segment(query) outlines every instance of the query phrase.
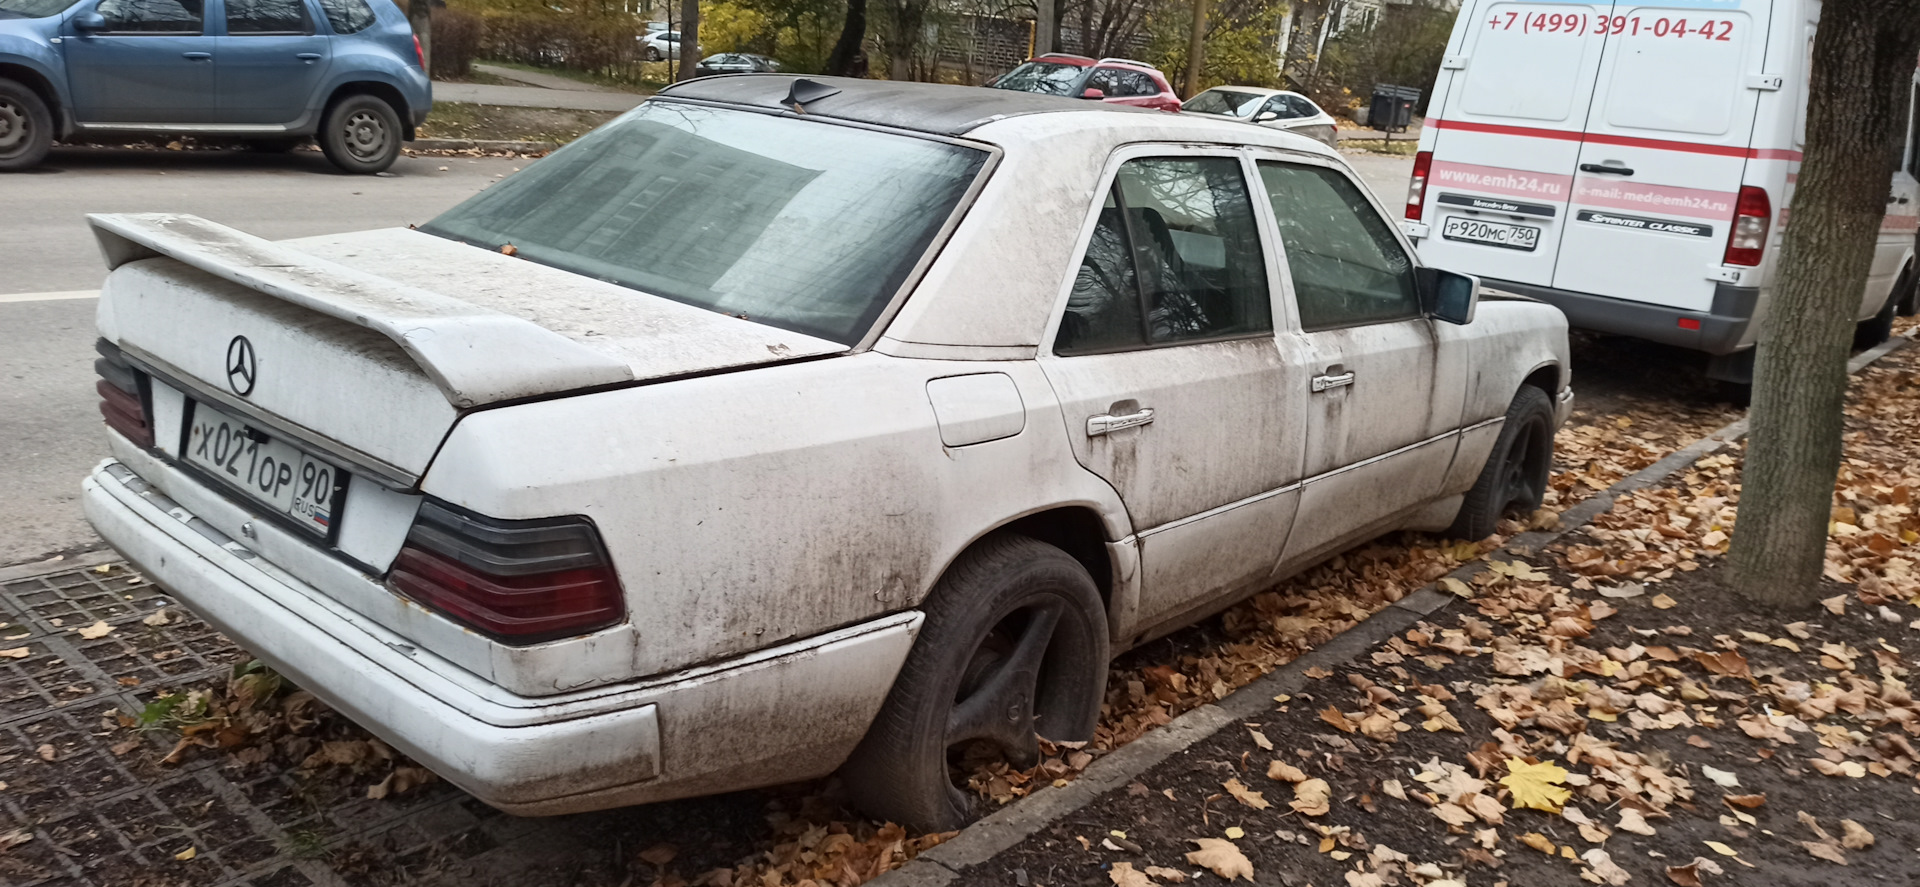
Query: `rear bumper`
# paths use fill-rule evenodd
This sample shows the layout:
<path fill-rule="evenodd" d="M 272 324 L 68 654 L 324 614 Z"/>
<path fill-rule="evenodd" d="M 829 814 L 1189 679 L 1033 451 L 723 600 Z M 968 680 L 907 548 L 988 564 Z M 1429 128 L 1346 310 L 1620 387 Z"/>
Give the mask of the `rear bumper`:
<path fill-rule="evenodd" d="M 86 516 L 105 540 L 196 614 L 348 717 L 477 798 L 509 812 L 538 815 L 568 813 L 814 778 L 836 769 L 860 738 L 884 699 L 921 623 L 920 612 L 900 613 L 724 662 L 651 679 L 544 697 L 514 697 L 340 605 L 212 528 L 110 459 L 82 483 Z"/>
<path fill-rule="evenodd" d="M 1486 286 L 1534 298 L 1561 308 L 1573 328 L 1624 335 L 1718 355 L 1729 354 L 1752 345 L 1750 333 L 1759 299 L 1759 289 L 1718 283 L 1709 312 L 1688 311 L 1668 306 L 1607 297 L 1489 278 L 1482 281 Z M 1697 325 L 1696 330 L 1681 327 L 1683 320 Z"/>

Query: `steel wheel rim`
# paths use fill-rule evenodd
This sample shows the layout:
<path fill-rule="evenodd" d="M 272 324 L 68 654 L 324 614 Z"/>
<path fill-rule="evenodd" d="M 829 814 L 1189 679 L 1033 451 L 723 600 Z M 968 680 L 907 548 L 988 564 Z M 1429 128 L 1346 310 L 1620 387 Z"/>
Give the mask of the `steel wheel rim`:
<path fill-rule="evenodd" d="M 26 110 L 19 102 L 10 99 L 0 98 L 0 158 L 8 158 L 24 152 L 32 144 L 32 128 L 31 119 Z"/>
<path fill-rule="evenodd" d="M 1543 473 L 1540 469 L 1539 439 L 1544 431 L 1539 421 L 1533 419 L 1521 426 L 1509 450 L 1503 488 L 1506 495 L 1503 510 L 1542 498 L 1544 494 Z"/>
<path fill-rule="evenodd" d="M 343 145 L 350 154 L 359 159 L 374 159 L 384 153 L 390 140 L 385 121 L 372 110 L 358 110 L 351 114 L 343 125 Z"/>

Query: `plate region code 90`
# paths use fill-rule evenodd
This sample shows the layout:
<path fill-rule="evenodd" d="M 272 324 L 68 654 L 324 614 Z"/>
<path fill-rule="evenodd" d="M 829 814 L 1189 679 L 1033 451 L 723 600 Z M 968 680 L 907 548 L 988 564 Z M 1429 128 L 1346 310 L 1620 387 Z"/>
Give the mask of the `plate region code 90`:
<path fill-rule="evenodd" d="M 275 439 L 242 421 L 201 403 L 195 403 L 188 435 L 186 461 L 244 493 L 247 497 L 290 517 L 297 525 L 324 536 L 332 526 L 335 494 L 347 476 L 331 463 L 315 458 L 294 445 Z"/>

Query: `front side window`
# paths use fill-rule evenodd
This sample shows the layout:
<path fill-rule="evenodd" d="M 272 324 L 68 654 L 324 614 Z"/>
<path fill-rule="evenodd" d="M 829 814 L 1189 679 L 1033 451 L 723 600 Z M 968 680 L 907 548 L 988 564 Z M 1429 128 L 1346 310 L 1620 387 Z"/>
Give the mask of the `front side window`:
<path fill-rule="evenodd" d="M 106 20 L 106 31 L 113 33 L 198 34 L 202 32 L 203 12 L 203 0 L 102 0 L 96 11 Z"/>
<path fill-rule="evenodd" d="M 859 341 L 906 279 L 987 162 L 981 150 L 895 133 L 665 101 L 651 101 L 429 222 L 423 231 L 495 250 L 512 243 L 519 257 L 732 316 L 845 343 Z"/>
<path fill-rule="evenodd" d="M 375 13 L 365 0 L 320 0 L 320 4 L 334 32 L 341 35 L 356 33 L 374 24 L 376 20 Z"/>
<path fill-rule="evenodd" d="M 1259 165 L 1262 182 L 1273 207 L 1304 330 L 1310 331 L 1401 320 L 1421 316 L 1413 264 L 1386 222 L 1351 180 L 1331 168 L 1262 161 Z"/>
<path fill-rule="evenodd" d="M 1081 65 L 1041 62 L 1026 62 L 991 84 L 996 88 L 1060 96 L 1069 95 L 1074 85 L 1082 76 L 1084 69 Z"/>
<path fill-rule="evenodd" d="M 1240 163 L 1232 157 L 1138 159 L 1124 163 L 1106 197 L 1091 241 L 1076 273 L 1054 349 L 1059 355 L 1097 353 L 1266 333 L 1273 330 L 1265 264 Z"/>
<path fill-rule="evenodd" d="M 227 31 L 231 35 L 268 34 L 302 34 L 311 33 L 304 0 L 225 0 Z"/>

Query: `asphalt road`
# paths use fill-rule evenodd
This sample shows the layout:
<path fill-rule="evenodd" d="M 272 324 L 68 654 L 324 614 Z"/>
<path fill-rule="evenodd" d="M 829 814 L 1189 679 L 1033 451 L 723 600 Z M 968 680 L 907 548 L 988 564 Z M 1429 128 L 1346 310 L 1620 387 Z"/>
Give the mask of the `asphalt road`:
<path fill-rule="evenodd" d="M 242 152 L 169 152 L 120 149 L 58 149 L 42 169 L 0 179 L 0 566 L 42 559 L 51 554 L 99 545 L 81 515 L 77 499 L 80 478 L 106 454 L 93 388 L 93 299 L 70 296 L 97 289 L 106 272 L 83 216 L 85 212 L 190 212 L 265 237 L 277 239 L 422 222 L 528 162 L 520 158 L 404 157 L 386 177 L 340 175 L 316 151 L 267 156 Z"/>

